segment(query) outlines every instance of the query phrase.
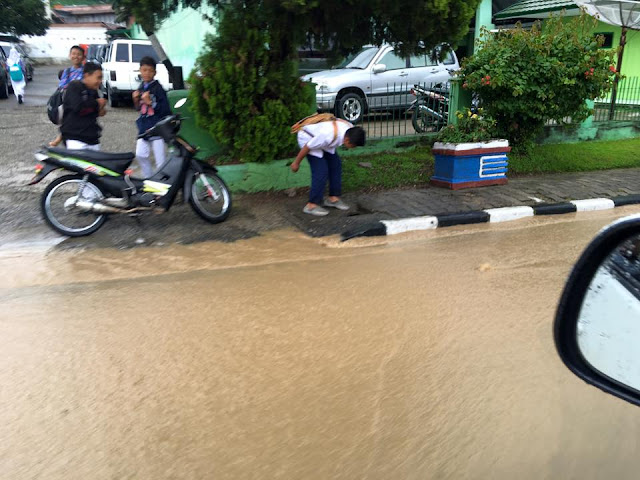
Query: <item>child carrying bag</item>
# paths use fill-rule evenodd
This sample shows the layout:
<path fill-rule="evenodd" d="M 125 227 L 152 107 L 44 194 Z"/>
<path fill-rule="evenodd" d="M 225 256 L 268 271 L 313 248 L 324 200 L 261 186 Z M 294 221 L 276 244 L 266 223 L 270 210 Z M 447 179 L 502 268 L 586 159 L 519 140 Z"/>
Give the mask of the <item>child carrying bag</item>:
<path fill-rule="evenodd" d="M 20 66 L 21 65 L 11 65 L 9 68 L 10 77 L 12 81 L 18 82 L 23 81 L 24 77 L 22 70 Z"/>

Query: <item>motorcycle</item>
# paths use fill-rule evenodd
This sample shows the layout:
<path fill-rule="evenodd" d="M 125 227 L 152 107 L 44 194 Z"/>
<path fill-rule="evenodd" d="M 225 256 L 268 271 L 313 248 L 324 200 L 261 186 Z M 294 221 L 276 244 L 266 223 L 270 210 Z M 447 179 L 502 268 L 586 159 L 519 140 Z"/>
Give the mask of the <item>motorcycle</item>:
<path fill-rule="evenodd" d="M 108 215 L 119 214 L 134 216 L 150 212 L 162 213 L 168 211 L 176 199 L 178 192 L 182 190 L 182 197 L 202 219 L 214 224 L 224 221 L 230 213 L 232 202 L 228 187 L 218 175 L 215 167 L 202 163 L 194 158 L 197 148 L 178 135 L 181 121 L 178 113 L 165 118 L 137 138 L 162 137 L 164 141 L 173 147 L 165 163 L 149 178 L 132 177 L 129 168 L 135 157 L 135 153 L 110 153 L 87 150 L 71 150 L 60 148 L 47 147 L 36 153 L 35 157 L 38 162 L 35 175 L 28 185 L 36 185 L 55 170 L 63 169 L 72 173 L 57 178 L 46 187 L 41 198 L 41 209 L 46 222 L 59 233 L 72 237 L 86 236 L 95 232 L 104 224 Z M 174 107 L 179 109 L 186 100 L 180 100 Z"/>
<path fill-rule="evenodd" d="M 417 97 L 411 104 L 407 112 L 412 112 L 412 122 L 414 129 L 417 133 L 436 132 L 446 125 L 448 120 L 449 94 L 449 89 L 438 85 L 432 88 L 427 88 L 416 84 L 411 90 L 411 94 Z"/>

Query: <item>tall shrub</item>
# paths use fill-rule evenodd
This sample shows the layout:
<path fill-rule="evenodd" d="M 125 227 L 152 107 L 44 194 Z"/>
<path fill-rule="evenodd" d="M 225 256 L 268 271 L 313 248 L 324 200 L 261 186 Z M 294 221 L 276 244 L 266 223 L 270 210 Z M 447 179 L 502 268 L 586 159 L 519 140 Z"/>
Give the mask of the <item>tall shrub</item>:
<path fill-rule="evenodd" d="M 479 52 L 463 61 L 462 70 L 463 88 L 467 88 L 478 94 L 487 113 L 496 120 L 499 134 L 507 138 L 519 149 L 527 150 L 540 132 L 546 121 L 553 120 L 561 124 L 578 123 L 586 119 L 590 113 L 585 101 L 598 98 L 609 90 L 616 74 L 612 64 L 615 52 L 601 48 L 604 39 L 593 35 L 595 20 L 584 14 L 569 20 L 557 15 L 545 21 L 542 28 L 537 22 L 529 31 L 518 25 L 514 30 L 504 30 L 494 34 L 485 31 L 482 37 Z"/>
<path fill-rule="evenodd" d="M 270 57 L 273 52 L 270 31 L 256 25 L 255 16 L 245 10 L 228 9 L 223 14 L 219 24 L 217 36 L 207 38 L 205 52 L 198 60 L 198 70 L 192 74 L 190 80 L 193 86 L 190 96 L 194 103 L 198 124 L 209 131 L 230 153 L 233 157 L 244 162 L 264 162 L 292 153 L 296 147 L 296 137 L 289 132 L 289 127 L 299 119 L 309 114 L 315 98 L 315 90 L 306 86 L 296 76 L 296 65 L 286 58 L 274 63 Z"/>

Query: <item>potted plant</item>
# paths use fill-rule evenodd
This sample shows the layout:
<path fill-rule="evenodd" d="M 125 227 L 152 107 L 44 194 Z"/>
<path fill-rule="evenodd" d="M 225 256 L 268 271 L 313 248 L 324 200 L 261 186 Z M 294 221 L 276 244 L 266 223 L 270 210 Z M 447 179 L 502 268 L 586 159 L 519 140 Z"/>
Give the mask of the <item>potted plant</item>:
<path fill-rule="evenodd" d="M 506 184 L 508 180 L 506 176 L 508 164 L 507 154 L 511 149 L 507 140 L 496 139 L 496 122 L 492 119 L 483 115 L 482 108 L 475 114 L 468 109 L 464 112 L 456 112 L 457 124 L 451 124 L 441 130 L 432 149 L 435 159 L 435 171 L 429 183 L 437 186 L 449 188 L 454 190 L 473 187 Z"/>

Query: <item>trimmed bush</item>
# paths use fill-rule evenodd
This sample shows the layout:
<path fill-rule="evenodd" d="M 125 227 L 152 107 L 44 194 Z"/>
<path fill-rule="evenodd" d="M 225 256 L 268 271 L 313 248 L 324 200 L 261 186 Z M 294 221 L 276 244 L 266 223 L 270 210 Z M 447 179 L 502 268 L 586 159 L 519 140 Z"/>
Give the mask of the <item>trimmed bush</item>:
<path fill-rule="evenodd" d="M 232 157 L 243 162 L 264 162 L 290 155 L 297 148 L 296 137 L 289 132 L 291 124 L 314 111 L 310 107 L 315 105 L 315 90 L 295 77 L 296 63 L 285 58 L 275 63 L 269 49 L 270 40 L 269 31 L 253 26 L 255 16 L 231 9 L 223 13 L 218 29 L 218 35 L 207 37 L 205 52 L 198 60 L 197 69 L 189 79 L 193 87 L 190 96 L 193 102 L 198 125 L 208 130 Z"/>
<path fill-rule="evenodd" d="M 554 120 L 560 124 L 583 122 L 591 113 L 584 101 L 600 97 L 610 89 L 616 74 L 612 64 L 615 52 L 601 48 L 603 36 L 595 37 L 592 33 L 596 20 L 584 14 L 570 20 L 557 15 L 545 21 L 542 28 L 537 22 L 529 31 L 519 25 L 514 29 L 491 34 L 484 30 L 479 51 L 463 61 L 462 72 L 463 87 L 477 93 L 487 114 L 497 121 L 498 134 L 507 139 L 517 148 L 528 150 L 547 120 Z"/>

